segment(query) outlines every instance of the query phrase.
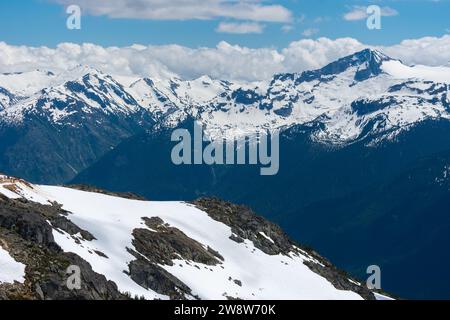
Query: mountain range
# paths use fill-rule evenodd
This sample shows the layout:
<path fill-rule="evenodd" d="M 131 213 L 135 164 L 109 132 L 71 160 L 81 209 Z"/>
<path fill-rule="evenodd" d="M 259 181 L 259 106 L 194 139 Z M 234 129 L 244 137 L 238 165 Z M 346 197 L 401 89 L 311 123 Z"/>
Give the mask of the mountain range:
<path fill-rule="evenodd" d="M 274 75 L 272 79 L 255 83 L 243 83 L 212 79 L 206 76 L 193 80 L 184 80 L 172 74 L 164 78 L 135 78 L 105 74 L 84 65 L 60 74 L 44 71 L 0 75 L 0 171 L 37 183 L 54 184 L 72 183 L 93 185 L 116 192 L 133 192 L 155 200 L 193 200 L 203 196 L 215 196 L 249 206 L 278 224 L 297 241 L 309 244 L 354 276 L 364 279 L 367 266 L 377 264 L 383 271 L 383 288 L 405 298 L 449 298 L 450 277 L 446 275 L 450 262 L 447 246 L 450 223 L 449 213 L 450 123 L 450 67 L 409 66 L 378 51 L 367 49 L 333 62 L 319 70 Z M 257 130 L 280 131 L 280 173 L 272 177 L 260 177 L 258 168 L 250 166 L 174 166 L 170 158 L 171 142 L 170 135 L 177 127 L 191 130 L 195 121 L 205 127 L 208 139 L 241 138 Z M 436 255 L 440 259 L 426 259 Z"/>
<path fill-rule="evenodd" d="M 206 76 L 188 82 L 173 75 L 163 79 L 136 79 L 128 77 L 108 75 L 90 67 L 80 66 L 57 75 L 52 72 L 38 70 L 31 72 L 0 75 L 0 147 L 1 153 L 0 170 L 37 182 L 58 183 L 69 181 L 125 139 L 144 131 L 157 131 L 163 127 L 174 128 L 188 118 L 193 118 L 205 125 L 209 138 L 242 136 L 256 130 L 278 130 L 301 124 L 319 125 L 323 128 L 315 134 L 314 139 L 332 144 L 351 143 L 367 134 L 380 133 L 391 139 L 399 132 L 426 119 L 448 119 L 450 110 L 448 92 L 449 68 L 409 67 L 376 51 L 368 49 L 336 61 L 319 70 L 300 73 L 275 75 L 270 81 L 255 83 L 234 83 L 227 81 L 214 80 Z"/>

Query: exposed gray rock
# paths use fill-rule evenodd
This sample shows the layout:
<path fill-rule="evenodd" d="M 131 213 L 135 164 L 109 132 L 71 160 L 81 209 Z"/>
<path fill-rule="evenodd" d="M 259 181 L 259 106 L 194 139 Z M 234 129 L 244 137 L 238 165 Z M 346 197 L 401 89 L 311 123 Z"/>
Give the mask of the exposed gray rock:
<path fill-rule="evenodd" d="M 190 238 L 181 231 L 175 228 L 167 226 L 160 218 L 143 218 L 147 226 L 156 232 L 151 231 L 147 229 L 135 229 L 133 232 L 133 244 L 137 251 L 145 256 L 150 261 L 156 263 L 172 266 L 175 259 L 181 259 L 207 265 L 217 265 L 224 259 L 216 251 L 211 248 L 206 248 L 196 241 Z"/>
<path fill-rule="evenodd" d="M 164 295 L 168 296 L 172 299 L 185 299 L 193 296 L 190 288 L 158 265 L 164 265 L 173 266 L 173 260 L 178 259 L 182 259 L 188 262 L 193 262 L 210 266 L 219 264 L 223 259 L 219 252 L 209 247 L 206 248 L 196 241 L 190 238 L 181 231 L 168 225 L 159 217 L 152 218 L 143 218 L 146 225 L 152 230 L 144 229 L 135 229 L 133 232 L 133 245 L 136 251 L 129 249 L 129 252 L 135 256 L 136 260 L 131 262 L 129 266 L 129 273 L 131 278 L 137 283 L 144 287 Z"/>
<path fill-rule="evenodd" d="M 375 299 L 373 292 L 361 285 L 355 284 L 345 272 L 338 269 L 331 263 L 316 252 L 293 241 L 284 233 L 280 227 L 254 214 L 248 207 L 236 205 L 231 203 L 214 198 L 205 198 L 196 201 L 193 203 L 208 214 L 212 218 L 225 224 L 231 228 L 233 233 L 229 238 L 238 243 L 243 243 L 245 239 L 252 241 L 256 247 L 265 253 L 271 255 L 283 254 L 287 256 L 294 254 L 302 254 L 312 260 L 303 262 L 313 271 L 330 281 L 337 290 L 349 290 L 357 293 L 367 300 L 371 300 Z M 243 284 L 237 280 L 232 280 L 237 284 Z M 272 240 L 267 239 L 266 236 Z"/>
<path fill-rule="evenodd" d="M 160 294 L 169 296 L 171 299 L 176 300 L 186 299 L 187 296 L 193 296 L 189 287 L 162 268 L 143 259 L 137 256 L 137 260 L 131 262 L 129 266 L 130 274 L 131 278 L 137 283 L 146 289 L 150 289 Z"/>
<path fill-rule="evenodd" d="M 214 198 L 203 198 L 192 203 L 208 214 L 210 217 L 227 225 L 231 228 L 233 233 L 230 237 L 234 242 L 241 243 L 246 239 L 253 242 L 256 247 L 265 253 L 270 255 L 287 254 L 292 251 L 293 242 L 288 237 L 279 226 L 269 222 L 263 218 L 257 215 L 248 207 L 237 205 Z M 261 234 L 262 233 L 274 241 L 272 242 Z"/>
<path fill-rule="evenodd" d="M 24 239 L 39 245 L 43 245 L 57 251 L 60 249 L 55 242 L 52 233 L 52 228 L 46 221 L 39 207 L 40 205 L 22 200 L 10 200 L 5 197 L 0 197 L 0 227 L 14 231 Z"/>

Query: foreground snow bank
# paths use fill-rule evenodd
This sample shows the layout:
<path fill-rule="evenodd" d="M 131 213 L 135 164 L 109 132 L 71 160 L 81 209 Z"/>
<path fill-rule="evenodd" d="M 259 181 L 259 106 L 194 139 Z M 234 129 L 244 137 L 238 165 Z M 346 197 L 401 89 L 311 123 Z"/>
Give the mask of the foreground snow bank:
<path fill-rule="evenodd" d="M 88 232 L 96 239 L 88 240 L 80 233 L 70 234 L 46 221 L 52 226 L 55 242 L 66 252 L 75 253 L 90 264 L 93 270 L 116 284 L 121 292 L 150 299 L 169 299 L 169 297 L 141 286 L 131 278 L 130 263 L 135 262 L 138 256 L 142 258 L 144 263 L 155 264 L 179 280 L 191 290 L 181 294 L 184 298 L 219 299 L 235 298 L 247 299 L 363 299 L 360 295 L 352 291 L 339 290 L 326 278 L 308 267 L 305 263 L 322 265 L 319 261 L 294 246 L 289 250 L 289 244 L 283 254 L 271 255 L 257 248 L 250 238 L 237 241 L 232 227 L 216 220 L 195 206 L 184 202 L 161 202 L 133 200 L 104 194 L 52 186 L 36 186 L 19 179 L 3 176 L 0 180 L 0 193 L 11 199 L 23 198 L 48 206 L 58 204 L 67 212 L 67 219 L 83 230 Z M 186 237 L 179 245 L 189 245 L 183 241 L 193 241 L 206 251 L 218 253 L 212 259 L 217 259 L 217 263 L 205 264 L 192 261 L 177 254 L 172 265 L 163 264 L 162 260 L 152 261 L 133 245 L 134 237 L 133 232 L 140 229 L 155 235 L 146 245 L 146 250 L 159 250 L 162 244 L 161 230 L 155 230 L 145 223 L 144 218 L 159 218 L 167 228 L 180 231 Z M 25 266 L 14 261 L 5 250 L 0 250 L 0 282 L 23 281 Z M 274 241 L 269 235 L 259 232 L 261 237 L 274 245 Z"/>
<path fill-rule="evenodd" d="M 97 240 L 77 244 L 75 239 L 56 231 L 54 233 L 56 240 L 64 250 L 76 253 L 91 264 L 95 271 L 104 275 L 118 285 L 120 290 L 151 298 L 164 298 L 135 284 L 123 271 L 128 270 L 128 264 L 135 259 L 126 249 L 132 247 L 132 231 L 137 228 L 147 228 L 141 218 L 159 217 L 171 226 L 180 230 L 190 238 L 197 241 L 206 247 L 211 247 L 223 256 L 225 262 L 216 266 L 206 266 L 182 260 L 176 261 L 172 267 L 162 266 L 169 272 L 189 286 L 195 294 L 204 299 L 225 299 L 227 295 L 244 299 L 362 299 L 357 293 L 338 290 L 324 278 L 311 271 L 303 262 L 310 258 L 299 256 L 270 256 L 255 248 L 252 242 L 246 240 L 242 245 L 229 239 L 232 234 L 231 228 L 222 223 L 215 221 L 204 212 L 189 204 L 181 202 L 155 202 L 131 200 L 100 194 L 58 187 L 39 186 L 50 200 L 62 204 L 64 209 L 72 213 L 67 217 L 80 227 L 92 233 Z M 107 258 L 96 255 L 95 250 L 105 254 Z M 229 279 L 238 280 L 239 284 Z"/>

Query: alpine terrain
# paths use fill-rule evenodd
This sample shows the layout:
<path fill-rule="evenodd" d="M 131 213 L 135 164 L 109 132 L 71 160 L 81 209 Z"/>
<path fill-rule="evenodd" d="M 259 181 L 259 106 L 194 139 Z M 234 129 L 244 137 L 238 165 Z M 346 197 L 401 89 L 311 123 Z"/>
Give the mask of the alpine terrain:
<path fill-rule="evenodd" d="M 84 65 L 60 74 L 39 70 L 33 72 L 0 74 L 0 171 L 39 184 L 75 184 L 90 185 L 115 192 L 132 192 L 154 200 L 194 201 L 204 197 L 216 197 L 248 206 L 279 225 L 291 237 L 316 249 L 354 276 L 363 279 L 369 265 L 378 265 L 382 269 L 382 288 L 405 298 L 448 298 L 450 255 L 448 250 L 450 223 L 450 179 L 450 67 L 410 66 L 377 50 L 366 49 L 335 61 L 318 70 L 274 75 L 269 81 L 245 83 L 213 79 L 208 76 L 187 80 L 172 74 L 141 79 L 107 74 Z M 276 176 L 260 176 L 258 166 L 203 165 L 177 166 L 171 162 L 171 133 L 178 128 L 193 130 L 194 122 L 205 127 L 207 140 L 242 139 L 258 130 L 280 133 L 280 170 Z M 43 202 L 53 199 L 72 214 L 74 224 L 98 238 L 85 216 L 46 187 L 38 187 L 49 193 Z M 182 223 L 190 223 L 190 219 L 174 222 L 171 217 L 158 215 L 162 222 L 136 220 L 153 230 L 166 223 L 190 236 Z M 163 268 L 201 297 L 201 290 L 189 284 L 180 270 L 191 270 L 174 262 L 174 268 Z M 198 242 L 209 246 L 227 260 L 227 248 L 193 237 Z M 234 297 L 247 297 L 260 289 L 254 287 L 246 291 L 220 290 Z M 77 254 L 91 264 L 93 269 L 112 281 L 111 277 L 98 269 L 83 251 L 77 247 Z M 86 250 L 98 250 L 112 259 L 115 254 L 102 247 L 91 247 L 86 244 Z M 216 219 L 206 205 L 195 202 L 197 207 Z M 134 222 L 128 227 L 127 236 L 136 228 Z M 67 198 L 76 199 L 80 192 L 56 189 L 76 193 Z M 138 253 L 153 261 L 144 252 L 130 248 Z M 79 204 L 93 205 L 90 201 L 75 201 Z M 275 236 L 261 231 L 276 243 Z M 246 281 L 231 275 L 232 280 Z"/>
<path fill-rule="evenodd" d="M 279 227 L 255 215 L 248 208 L 215 199 L 201 199 L 190 203 L 149 201 L 130 194 L 114 194 L 78 185 L 72 188 L 37 185 L 8 176 L 0 176 L 0 299 L 267 299 L 386 299 L 388 297 L 369 290 L 337 269 L 314 251 L 302 247 L 289 239 Z M 81 277 L 78 288 L 70 287 L 73 275 L 71 270 L 78 270 Z"/>

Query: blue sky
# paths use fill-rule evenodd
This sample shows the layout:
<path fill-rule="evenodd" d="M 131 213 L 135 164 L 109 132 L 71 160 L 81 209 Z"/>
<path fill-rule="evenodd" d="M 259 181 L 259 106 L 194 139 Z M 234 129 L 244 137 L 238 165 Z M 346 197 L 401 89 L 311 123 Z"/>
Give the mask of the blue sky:
<path fill-rule="evenodd" d="M 221 41 L 248 47 L 266 47 L 283 48 L 293 41 L 306 38 L 327 37 L 333 39 L 341 37 L 352 37 L 366 44 L 381 45 L 392 45 L 405 39 L 420 38 L 426 36 L 440 37 L 450 32 L 450 0 L 375 0 L 371 1 L 355 0 L 285 0 L 281 1 L 233 0 L 239 2 L 256 3 L 259 7 L 270 11 L 276 6 L 289 13 L 290 19 L 266 17 L 256 19 L 250 14 L 240 16 L 239 12 L 228 15 L 217 12 L 206 20 L 199 20 L 186 14 L 181 19 L 176 16 L 148 17 L 133 17 L 133 12 L 124 18 L 114 18 L 112 14 L 104 14 L 93 4 L 94 8 L 84 8 L 83 4 L 90 1 L 64 0 L 1 0 L 0 5 L 0 40 L 12 45 L 38 46 L 43 45 L 52 47 L 62 42 L 84 43 L 88 42 L 106 46 L 124 46 L 136 43 L 147 45 L 178 44 L 195 48 L 203 46 L 214 47 Z M 344 19 L 345 14 L 357 9 L 357 6 L 365 6 L 375 4 L 392 10 L 393 15 L 382 17 L 382 30 L 367 30 L 365 19 L 350 21 Z M 80 3 L 83 11 L 81 30 L 67 30 L 66 25 L 67 15 L 65 11 L 66 4 Z M 221 23 L 234 25 L 242 23 L 260 27 L 260 33 L 237 34 L 218 32 L 218 27 Z M 145 6 L 151 11 L 152 0 L 134 0 Z M 115 0 L 112 2 L 126 5 L 127 0 Z M 207 3 L 216 3 L 223 0 L 208 0 Z M 101 3 L 101 1 L 91 1 L 91 3 Z M 281 20 L 275 22 L 267 20 Z"/>

